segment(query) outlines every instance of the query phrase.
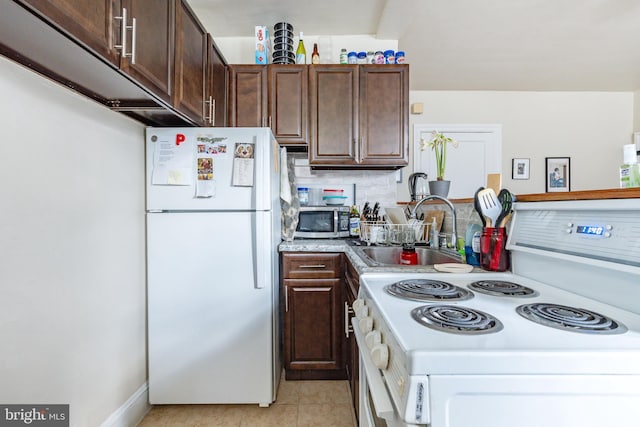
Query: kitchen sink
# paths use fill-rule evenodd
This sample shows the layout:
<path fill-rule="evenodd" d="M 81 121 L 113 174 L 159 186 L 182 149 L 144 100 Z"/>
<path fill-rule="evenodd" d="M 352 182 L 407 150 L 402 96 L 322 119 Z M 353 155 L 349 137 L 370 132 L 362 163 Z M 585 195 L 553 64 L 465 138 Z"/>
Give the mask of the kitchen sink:
<path fill-rule="evenodd" d="M 402 251 L 402 247 L 393 247 L 372 246 L 368 247 L 360 247 L 356 249 L 364 255 L 362 258 L 370 266 L 377 266 L 392 265 L 396 266 L 401 265 L 400 260 Z M 416 250 L 418 257 L 418 265 L 428 265 L 448 263 L 462 263 L 461 256 L 457 253 L 451 250 L 441 249 L 440 250 L 423 247 L 417 247 Z"/>

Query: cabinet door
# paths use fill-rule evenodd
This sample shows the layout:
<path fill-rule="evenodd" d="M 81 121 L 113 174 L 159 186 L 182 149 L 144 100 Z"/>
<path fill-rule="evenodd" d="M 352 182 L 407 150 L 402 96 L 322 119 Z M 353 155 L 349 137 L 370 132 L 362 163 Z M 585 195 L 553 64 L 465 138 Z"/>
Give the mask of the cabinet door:
<path fill-rule="evenodd" d="M 84 0 L 20 0 L 37 11 L 49 21 L 54 23 L 63 30 L 74 37 L 106 60 L 117 66 L 119 62 L 119 52 L 113 47 L 119 40 L 120 24 L 113 18 L 120 14 L 119 1 L 115 0 L 94 0 L 90 1 Z"/>
<path fill-rule="evenodd" d="M 208 119 L 206 125 L 213 126 L 223 127 L 227 126 L 227 90 L 228 86 L 226 61 L 218 49 L 215 43 L 210 35 L 208 35 L 207 48 L 208 46 L 207 65 L 207 94 L 205 98 L 205 103 L 207 106 L 206 116 Z"/>
<path fill-rule="evenodd" d="M 229 126 L 236 127 L 263 127 L 267 125 L 266 120 L 267 114 L 267 67 L 263 65 L 233 65 L 229 67 L 229 112 L 228 114 Z"/>
<path fill-rule="evenodd" d="M 173 102 L 174 107 L 194 120 L 197 125 L 204 125 L 204 105 L 207 40 L 207 34 L 195 15 L 187 4 L 185 0 L 177 0 L 176 9 L 175 66 L 175 86 Z"/>
<path fill-rule="evenodd" d="M 408 128 L 409 106 L 409 74 L 408 65 L 366 65 L 360 67 L 360 99 L 359 108 L 361 148 L 359 162 L 364 165 L 404 166 L 408 165 Z"/>
<path fill-rule="evenodd" d="M 308 67 L 304 65 L 269 65 L 268 85 L 269 109 L 269 124 L 279 144 L 306 144 L 308 140 Z"/>
<path fill-rule="evenodd" d="M 355 336 L 352 331 L 351 320 L 355 315 L 352 308 L 354 302 L 357 296 L 359 286 L 358 282 L 359 278 L 357 272 L 348 260 L 346 263 L 345 285 L 346 301 L 345 316 L 347 316 L 348 334 L 346 338 L 346 358 L 345 362 L 350 386 L 352 402 L 357 418 L 359 418 L 359 352 Z M 347 327 L 345 324 L 345 329 L 347 332 Z"/>
<path fill-rule="evenodd" d="M 310 118 L 309 159 L 310 165 L 357 165 L 358 138 L 358 101 L 359 97 L 358 72 L 358 65 L 310 65 L 309 70 L 309 108 Z"/>
<path fill-rule="evenodd" d="M 342 279 L 284 279 L 285 307 L 284 324 L 284 343 L 285 363 L 286 369 L 299 370 L 334 370 L 343 369 L 342 354 L 342 286 Z"/>
<path fill-rule="evenodd" d="M 123 0 L 122 7 L 127 9 L 127 25 L 131 25 L 131 19 L 136 18 L 135 47 L 133 46 L 131 32 L 127 32 L 128 42 L 127 52 L 135 48 L 135 58 L 123 57 L 120 62 L 120 68 L 142 85 L 167 102 L 171 102 L 172 75 L 174 56 L 175 13 L 174 0 Z"/>

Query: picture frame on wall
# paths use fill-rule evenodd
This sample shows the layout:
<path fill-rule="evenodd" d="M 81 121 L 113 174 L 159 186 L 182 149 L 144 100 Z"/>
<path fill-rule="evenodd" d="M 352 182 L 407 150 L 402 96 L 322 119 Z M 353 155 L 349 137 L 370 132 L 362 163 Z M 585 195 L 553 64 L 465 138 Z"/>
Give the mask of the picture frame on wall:
<path fill-rule="evenodd" d="M 570 157 L 546 157 L 545 160 L 546 192 L 570 192 Z"/>
<path fill-rule="evenodd" d="M 512 179 L 517 180 L 528 180 L 530 177 L 530 158 L 512 158 Z"/>

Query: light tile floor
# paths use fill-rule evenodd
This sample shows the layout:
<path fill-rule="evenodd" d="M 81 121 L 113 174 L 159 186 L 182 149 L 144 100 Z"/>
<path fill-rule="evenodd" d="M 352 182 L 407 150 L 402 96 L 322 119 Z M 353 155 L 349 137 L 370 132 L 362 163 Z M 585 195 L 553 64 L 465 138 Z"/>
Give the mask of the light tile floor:
<path fill-rule="evenodd" d="M 347 381 L 286 381 L 282 378 L 276 402 L 266 409 L 255 405 L 155 405 L 138 426 L 143 427 L 203 427 L 207 426 L 246 427 L 357 427 Z"/>

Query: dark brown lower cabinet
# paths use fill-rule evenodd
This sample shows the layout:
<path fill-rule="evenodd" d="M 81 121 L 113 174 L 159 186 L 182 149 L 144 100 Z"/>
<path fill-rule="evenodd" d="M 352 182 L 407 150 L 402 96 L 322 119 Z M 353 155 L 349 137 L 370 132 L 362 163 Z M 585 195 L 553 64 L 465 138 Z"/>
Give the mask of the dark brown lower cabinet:
<path fill-rule="evenodd" d="M 282 274 L 283 346 L 286 380 L 304 379 L 346 379 L 344 356 L 344 306 L 343 253 L 293 253 L 282 253 Z"/>

